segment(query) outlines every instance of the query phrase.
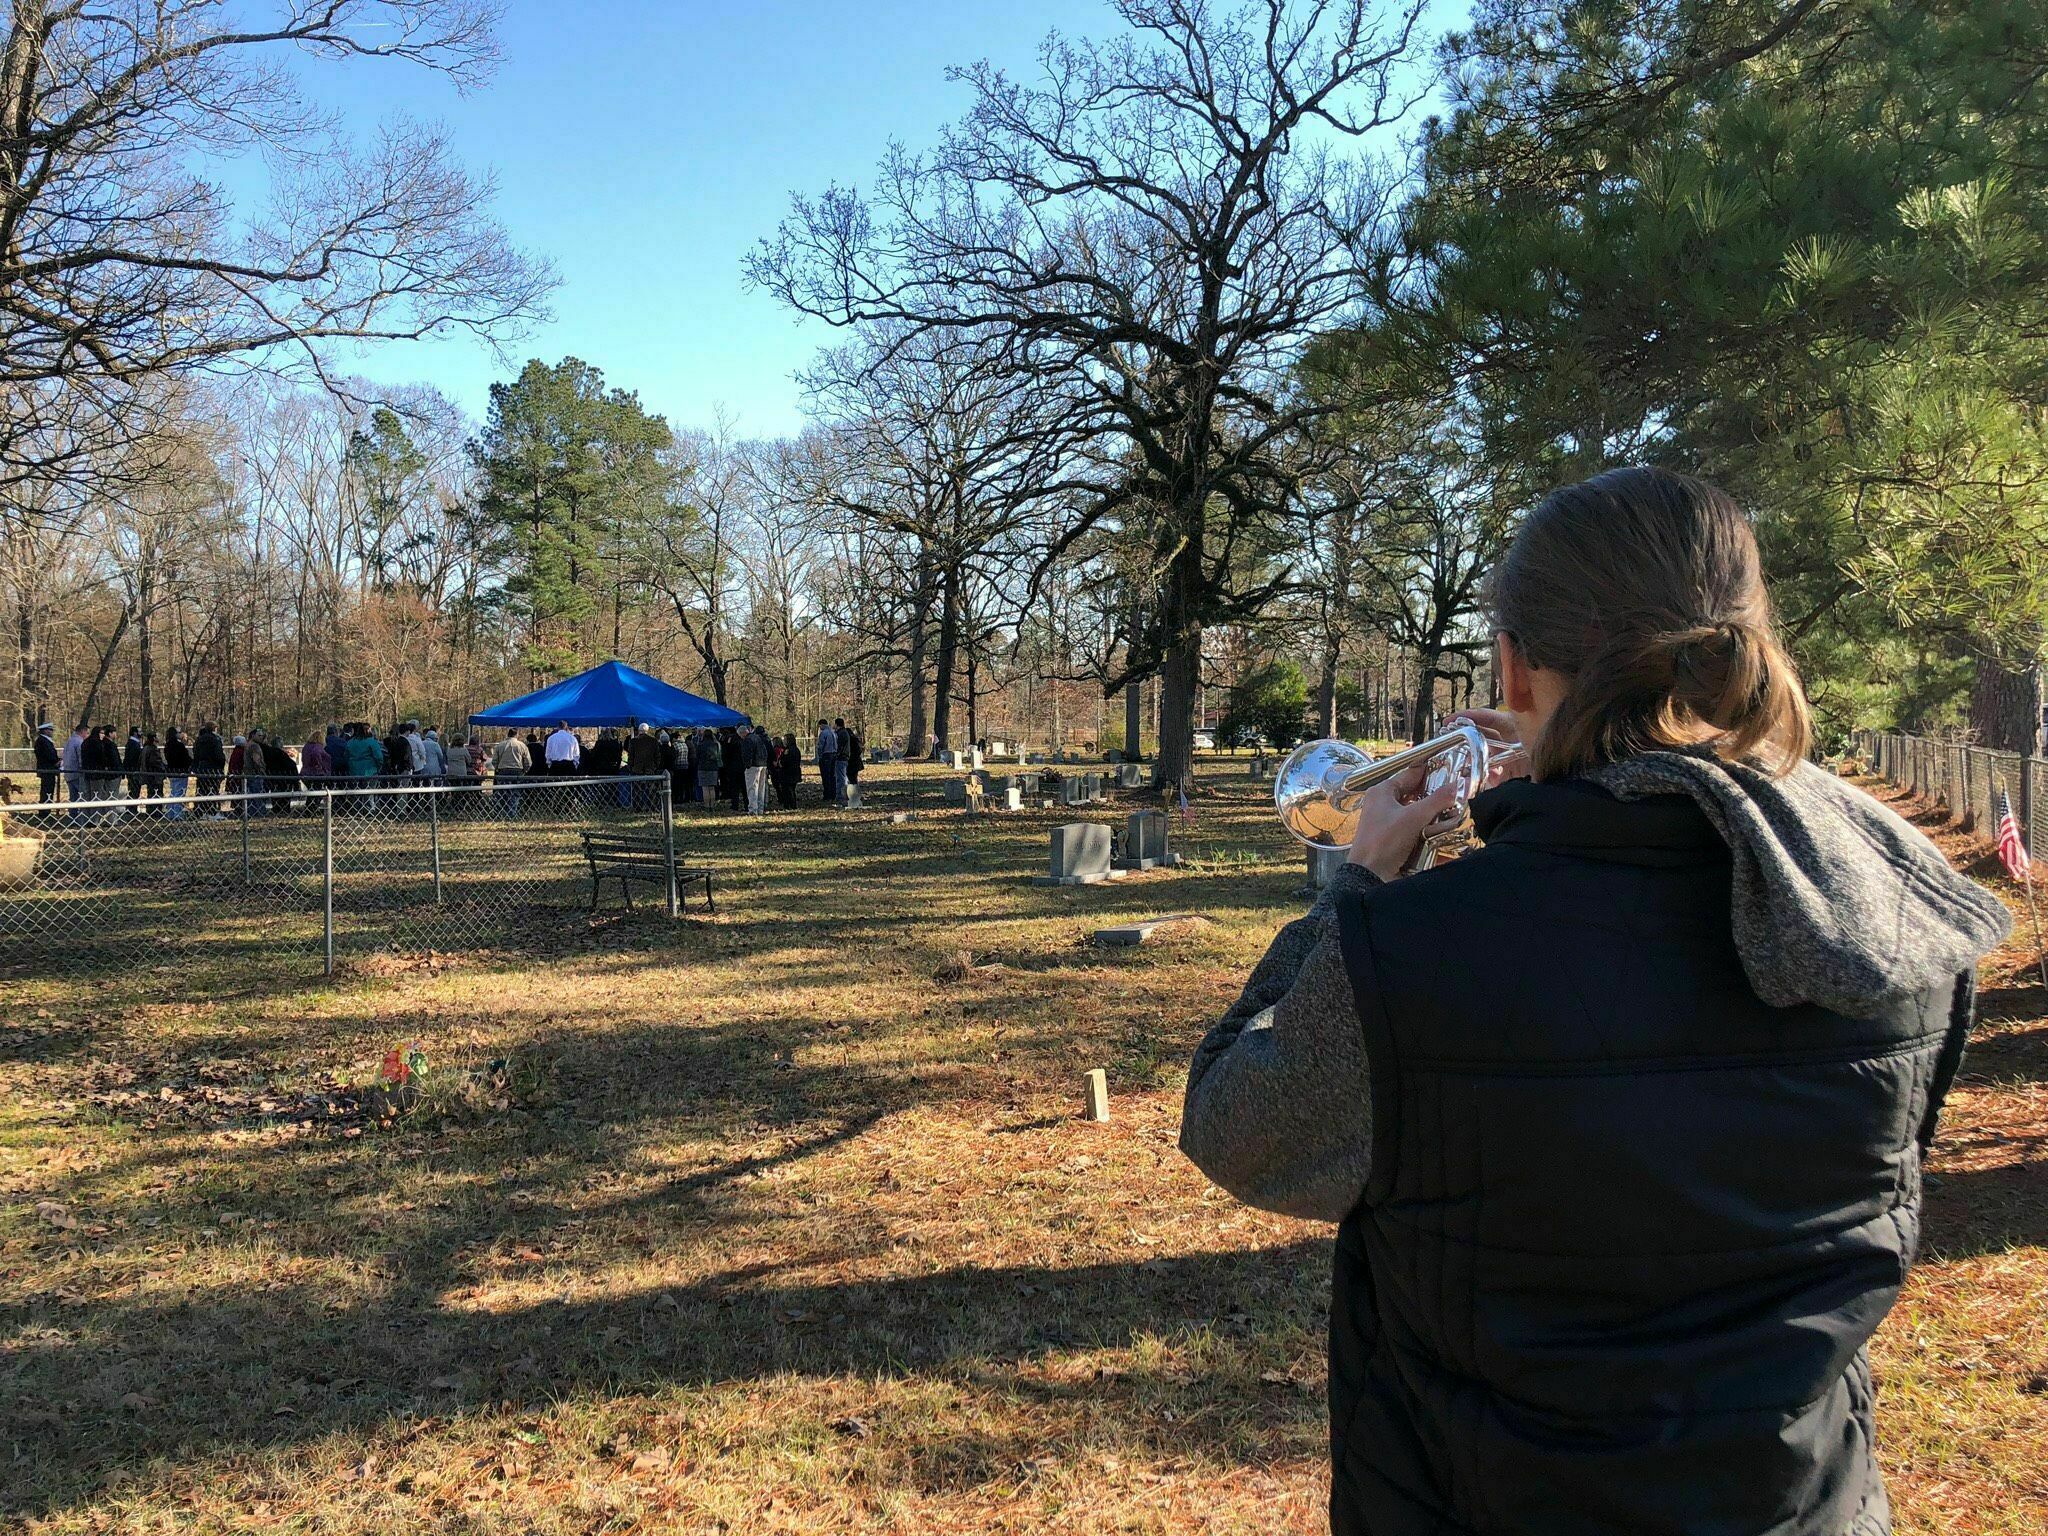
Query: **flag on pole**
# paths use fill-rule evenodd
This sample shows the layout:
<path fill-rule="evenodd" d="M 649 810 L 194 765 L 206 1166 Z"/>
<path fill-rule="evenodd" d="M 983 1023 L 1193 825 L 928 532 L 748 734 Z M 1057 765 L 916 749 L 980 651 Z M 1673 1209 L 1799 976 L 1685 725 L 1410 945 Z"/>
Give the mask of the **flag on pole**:
<path fill-rule="evenodd" d="M 2011 805 L 2008 792 L 2002 786 L 1999 791 L 1996 831 L 1996 845 L 2000 861 L 2009 876 L 2015 880 L 2025 882 L 2030 880 L 2030 860 L 2022 833 Z"/>
<path fill-rule="evenodd" d="M 1192 822 L 1193 818 L 1192 812 L 1185 786 L 1185 779 L 1179 782 L 1177 794 L 1179 814 L 1184 821 Z"/>

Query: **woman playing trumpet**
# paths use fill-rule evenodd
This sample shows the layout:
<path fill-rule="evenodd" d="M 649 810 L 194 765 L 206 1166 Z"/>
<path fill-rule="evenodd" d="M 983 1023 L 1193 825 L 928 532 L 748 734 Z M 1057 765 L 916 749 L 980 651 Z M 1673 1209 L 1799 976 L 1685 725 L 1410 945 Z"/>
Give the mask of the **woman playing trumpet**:
<path fill-rule="evenodd" d="M 1451 786 L 1418 798 L 1419 772 L 1368 790 L 1348 862 L 1307 917 L 1282 930 L 1235 1005 L 1198 1048 L 1188 1084 L 1182 1148 L 1219 1183 L 1254 1205 L 1338 1222 L 1330 1330 L 1333 1531 L 1388 1536 L 1434 1533 L 1879 1535 L 1891 1527 L 1876 1460 L 1867 1344 L 1916 1252 L 1923 1156 L 1971 1021 L 1975 961 L 2006 933 L 2005 909 L 1886 808 L 1807 763 L 1808 708 L 1774 627 L 1748 520 L 1713 486 L 1653 469 L 1626 469 L 1556 492 L 1532 512 L 1498 569 L 1492 602 L 1504 712 L 1469 712 L 1482 730 L 1524 743 L 1526 775 L 1484 790 L 1470 805 L 1482 846 L 1445 866 L 1403 877 L 1422 836 L 1456 804 Z"/>

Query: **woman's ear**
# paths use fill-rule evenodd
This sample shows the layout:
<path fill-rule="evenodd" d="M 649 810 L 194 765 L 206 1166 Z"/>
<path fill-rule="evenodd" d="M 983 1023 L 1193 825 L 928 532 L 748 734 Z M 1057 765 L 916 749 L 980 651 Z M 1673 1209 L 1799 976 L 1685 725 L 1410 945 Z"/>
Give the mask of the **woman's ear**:
<path fill-rule="evenodd" d="M 1524 657 L 1512 636 L 1504 631 L 1495 635 L 1496 665 L 1501 686 L 1502 706 L 1515 714 L 1527 714 L 1533 710 L 1536 702 L 1532 679 L 1532 667 Z"/>

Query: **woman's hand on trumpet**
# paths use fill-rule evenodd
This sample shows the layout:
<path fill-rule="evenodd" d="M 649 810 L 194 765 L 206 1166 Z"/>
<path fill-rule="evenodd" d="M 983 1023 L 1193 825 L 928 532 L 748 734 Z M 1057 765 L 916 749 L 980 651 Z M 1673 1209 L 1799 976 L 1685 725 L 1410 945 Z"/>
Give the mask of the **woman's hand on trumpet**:
<path fill-rule="evenodd" d="M 1516 742 L 1521 727 L 1516 717 L 1508 711 L 1488 708 L 1466 708 L 1454 712 L 1444 721 L 1447 726 L 1460 721 L 1469 722 L 1492 742 Z M 1525 750 L 1491 754 L 1481 788 L 1490 789 L 1508 779 L 1529 777 L 1528 755 Z"/>
<path fill-rule="evenodd" d="M 1422 840 L 1439 820 L 1460 816 L 1457 782 L 1448 782 L 1431 792 L 1422 793 L 1429 765 L 1417 764 L 1414 768 L 1365 791 L 1361 798 L 1361 812 L 1347 860 L 1362 866 L 1385 882 L 1400 876 L 1413 859 Z"/>

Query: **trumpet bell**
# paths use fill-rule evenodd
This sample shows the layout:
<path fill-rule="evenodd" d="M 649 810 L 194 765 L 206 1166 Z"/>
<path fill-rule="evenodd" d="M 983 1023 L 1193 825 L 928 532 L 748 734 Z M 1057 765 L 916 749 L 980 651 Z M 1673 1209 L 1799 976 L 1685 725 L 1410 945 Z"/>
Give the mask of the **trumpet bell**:
<path fill-rule="evenodd" d="M 1464 804 L 1484 786 L 1490 762 L 1519 747 L 1511 743 L 1492 743 L 1472 724 L 1462 721 L 1443 734 L 1378 760 L 1352 743 L 1331 739 L 1306 742 L 1294 750 L 1278 769 L 1274 785 L 1275 807 L 1285 828 L 1298 840 L 1312 847 L 1349 846 L 1356 834 L 1364 791 L 1419 764 L 1426 764 L 1425 794 L 1453 781 L 1459 785 L 1457 817 L 1447 818 L 1446 833 L 1462 818 Z"/>
<path fill-rule="evenodd" d="M 1355 803 L 1341 809 L 1338 803 L 1342 783 L 1351 773 L 1374 764 L 1370 754 L 1346 741 L 1327 739 L 1303 743 L 1292 752 L 1276 772 L 1273 789 L 1276 807 L 1283 825 L 1298 840 L 1310 846 L 1350 846 L 1360 814 Z"/>

